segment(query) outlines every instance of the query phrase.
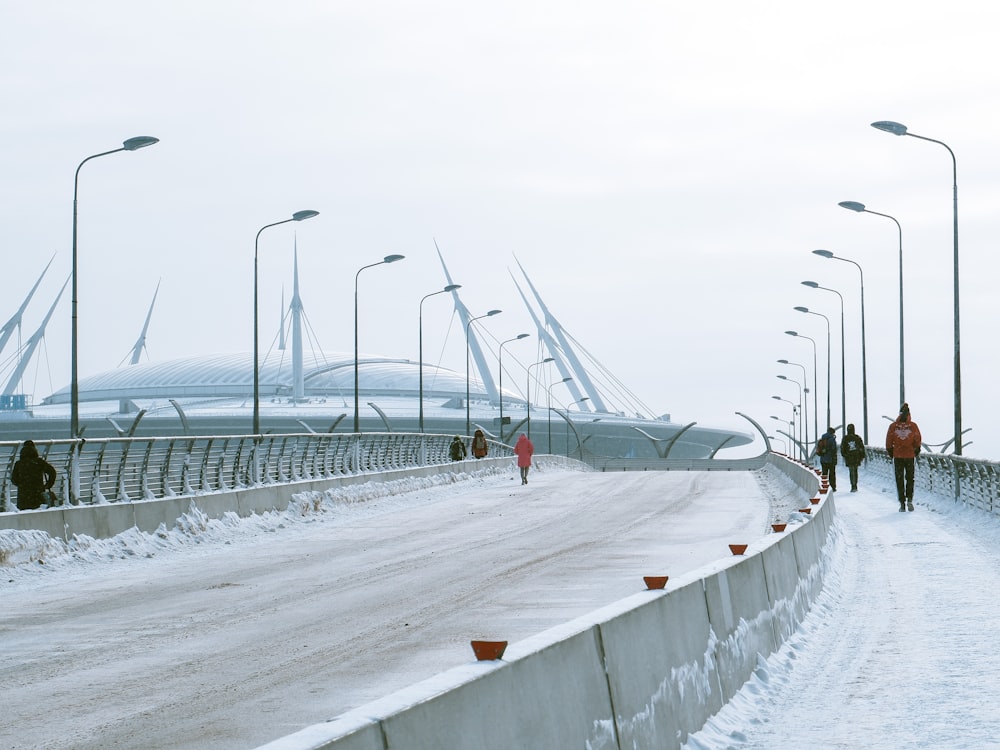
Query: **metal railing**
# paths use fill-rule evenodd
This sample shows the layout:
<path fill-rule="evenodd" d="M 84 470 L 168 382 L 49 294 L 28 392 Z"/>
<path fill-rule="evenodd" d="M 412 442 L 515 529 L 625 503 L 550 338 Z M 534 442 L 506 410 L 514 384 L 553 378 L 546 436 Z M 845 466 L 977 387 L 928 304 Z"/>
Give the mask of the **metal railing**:
<path fill-rule="evenodd" d="M 916 459 L 915 484 L 918 489 L 941 496 L 954 498 L 958 502 L 992 513 L 1000 513 L 1000 463 L 967 458 L 962 456 L 923 453 Z M 867 447 L 867 470 L 894 482 L 893 462 L 884 449 Z"/>
<path fill-rule="evenodd" d="M 289 434 L 254 436 L 200 436 L 41 441 L 35 443 L 40 455 L 56 469 L 58 477 L 54 489 L 57 505 L 80 505 L 194 495 L 290 481 L 317 479 L 447 463 L 452 435 L 400 433 L 366 433 L 360 434 Z M 0 511 L 14 511 L 16 491 L 9 480 L 22 443 L 0 442 Z M 488 440 L 488 458 L 514 455 L 508 445 Z"/>

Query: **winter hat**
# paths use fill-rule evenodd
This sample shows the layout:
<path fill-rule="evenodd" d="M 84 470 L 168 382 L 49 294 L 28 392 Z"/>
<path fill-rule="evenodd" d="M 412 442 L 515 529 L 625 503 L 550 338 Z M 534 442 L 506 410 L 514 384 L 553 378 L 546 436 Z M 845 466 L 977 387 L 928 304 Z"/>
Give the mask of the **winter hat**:
<path fill-rule="evenodd" d="M 855 424 L 851 423 L 847 425 L 847 432 L 852 435 L 855 431 Z"/>
<path fill-rule="evenodd" d="M 908 404 L 904 402 L 901 407 L 899 417 L 901 421 L 908 421 L 910 416 L 910 412 Z"/>

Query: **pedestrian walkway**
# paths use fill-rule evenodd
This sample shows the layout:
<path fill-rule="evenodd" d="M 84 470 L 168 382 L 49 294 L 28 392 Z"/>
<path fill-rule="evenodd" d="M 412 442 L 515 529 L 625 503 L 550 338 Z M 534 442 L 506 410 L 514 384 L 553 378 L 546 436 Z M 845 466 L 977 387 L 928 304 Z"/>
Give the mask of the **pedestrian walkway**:
<path fill-rule="evenodd" d="M 688 750 L 742 749 L 797 750 L 804 748 L 1000 748 L 1000 712 L 992 705 L 1000 689 L 1000 650 L 996 649 L 1000 617 L 996 599 L 1000 586 L 1000 518 L 941 497 L 915 497 L 915 512 L 901 513 L 889 482 L 862 474 L 860 491 L 836 493 L 838 516 L 830 570 L 824 590 L 802 627 L 780 650 L 760 666 L 755 676 L 725 708 L 686 743 Z"/>

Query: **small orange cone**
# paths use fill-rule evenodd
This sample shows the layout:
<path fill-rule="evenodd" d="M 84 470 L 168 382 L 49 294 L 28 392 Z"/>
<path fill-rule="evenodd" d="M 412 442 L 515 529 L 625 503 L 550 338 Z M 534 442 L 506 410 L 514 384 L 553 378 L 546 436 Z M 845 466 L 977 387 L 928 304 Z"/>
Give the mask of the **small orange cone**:
<path fill-rule="evenodd" d="M 501 659 L 508 643 L 507 641 L 495 641 L 473 640 L 471 645 L 477 660 L 481 661 L 488 660 L 497 660 Z"/>

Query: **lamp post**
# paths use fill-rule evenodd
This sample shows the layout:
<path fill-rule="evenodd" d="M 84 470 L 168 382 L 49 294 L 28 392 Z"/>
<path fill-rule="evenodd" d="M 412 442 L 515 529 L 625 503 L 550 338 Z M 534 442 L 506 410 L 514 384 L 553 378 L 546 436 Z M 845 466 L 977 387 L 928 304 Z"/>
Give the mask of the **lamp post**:
<path fill-rule="evenodd" d="M 470 402 L 470 356 L 469 349 L 470 329 L 473 322 L 480 319 L 494 316 L 503 312 L 501 310 L 496 309 L 488 311 L 486 314 L 479 316 L 470 318 L 466 326 L 466 429 L 466 435 L 470 435 L 471 429 Z"/>
<path fill-rule="evenodd" d="M 444 293 L 451 292 L 460 289 L 462 285 L 456 284 L 449 284 L 442 289 L 432 293 L 428 294 L 421 298 L 419 305 L 418 325 L 419 331 L 419 347 L 418 351 L 419 365 L 419 417 L 418 421 L 420 434 L 424 432 L 423 386 L 422 329 L 422 306 L 424 301 L 429 297 Z"/>
<path fill-rule="evenodd" d="M 793 383 L 799 388 L 799 433 L 804 444 L 808 442 L 805 437 L 805 432 L 804 425 L 806 421 L 803 406 L 803 399 L 802 384 L 795 380 L 784 375 L 780 374 L 775 377 L 782 380 Z"/>
<path fill-rule="evenodd" d="M 787 441 L 783 438 L 779 438 L 773 435 L 769 435 L 766 437 L 770 440 L 774 440 L 781 441 L 783 445 L 783 450 L 787 456 L 788 455 L 787 446 Z"/>
<path fill-rule="evenodd" d="M 814 387 L 813 391 L 814 395 L 814 438 L 818 439 L 819 434 L 818 429 L 818 381 L 817 348 L 815 340 L 809 337 L 792 330 L 789 330 L 784 332 L 791 336 L 805 339 L 811 342 L 814 352 Z"/>
<path fill-rule="evenodd" d="M 905 125 L 891 121 L 878 121 L 871 124 L 874 128 L 900 136 L 905 135 L 942 145 L 949 153 L 953 163 L 953 307 L 954 329 L 954 433 L 955 455 L 962 455 L 962 425 L 961 389 L 960 343 L 959 265 L 957 162 L 955 155 L 951 148 L 942 141 L 910 133 Z"/>
<path fill-rule="evenodd" d="M 846 435 L 846 373 L 845 362 L 846 358 L 845 339 L 845 325 L 844 300 L 842 294 L 838 291 L 832 288 L 824 287 L 813 281 L 803 281 L 802 284 L 811 288 L 829 291 L 835 293 L 840 300 L 841 312 L 841 363 L 842 385 L 841 389 L 842 397 L 842 423 L 841 428 Z"/>
<path fill-rule="evenodd" d="M 258 324 L 259 317 L 258 312 L 258 259 L 259 239 L 264 230 L 272 227 L 291 222 L 298 222 L 317 216 L 319 212 L 312 210 L 303 210 L 294 213 L 291 218 L 266 225 L 257 232 L 255 240 L 254 265 L 254 285 L 253 318 L 254 342 L 253 350 L 254 354 L 253 371 L 253 415 L 252 434 L 260 435 L 259 361 Z"/>
<path fill-rule="evenodd" d="M 404 259 L 405 255 L 393 254 L 384 257 L 382 261 L 363 266 L 356 272 L 354 290 L 354 401 L 353 430 L 355 434 L 360 433 L 359 394 L 359 358 L 358 335 L 358 279 L 362 270 L 385 264 L 389 264 Z"/>
<path fill-rule="evenodd" d="M 792 409 L 792 418 L 789 422 L 793 436 L 795 436 L 795 416 L 798 411 L 797 405 L 793 402 L 780 396 L 772 395 L 772 399 L 782 401 L 791 405 Z"/>
<path fill-rule="evenodd" d="M 503 373 L 502 360 L 502 354 L 504 345 L 512 342 L 526 338 L 530 335 L 526 333 L 521 333 L 515 337 L 501 342 L 498 352 L 499 383 L 498 387 L 499 393 L 499 409 L 500 417 L 499 434 L 502 443 L 503 441 L 503 398 L 502 377 Z"/>
<path fill-rule="evenodd" d="M 570 455 L 569 436 L 569 422 L 570 424 L 569 413 L 570 407 L 578 404 L 582 404 L 590 400 L 590 396 L 585 396 L 569 404 L 566 409 L 566 423 L 565 427 L 566 449 L 566 456 L 568 459 Z M 580 449 L 581 455 L 580 457 L 582 461 L 582 443 Z M 579 435 L 574 428 L 575 434 Z"/>
<path fill-rule="evenodd" d="M 783 364 L 796 366 L 802 369 L 803 373 L 803 390 L 804 394 L 803 401 L 804 409 L 803 407 L 804 416 L 803 423 L 804 427 L 803 438 L 804 443 L 809 444 L 808 423 L 808 381 L 806 369 L 803 365 L 780 358 L 777 362 Z"/>
<path fill-rule="evenodd" d="M 826 411 L 827 427 L 832 426 L 832 421 L 830 404 L 831 386 L 830 368 L 831 356 L 831 340 L 830 323 L 829 318 L 821 313 L 815 312 L 804 306 L 795 306 L 795 310 L 801 312 L 816 315 L 822 317 L 826 321 L 827 329 L 827 381 L 827 406 Z M 817 438 L 819 434 L 817 431 Z"/>
<path fill-rule="evenodd" d="M 860 264 L 855 261 L 838 256 L 827 250 L 814 250 L 813 253 L 826 258 L 844 261 L 853 264 L 859 270 L 860 280 L 861 331 L 862 347 L 862 389 L 863 411 L 863 437 L 865 444 L 868 444 L 868 408 L 867 385 L 866 352 L 866 339 L 864 293 L 864 283 L 863 270 Z M 901 379 L 901 398 L 903 389 Z M 902 334 L 900 340 L 902 341 Z"/>
<path fill-rule="evenodd" d="M 895 217 L 867 209 L 864 204 L 854 201 L 842 201 L 838 205 L 849 210 L 866 213 L 890 219 L 896 224 L 898 230 L 899 244 L 898 253 L 899 257 L 899 353 L 900 362 L 899 367 L 899 399 L 901 404 L 906 400 L 905 391 L 904 327 L 903 286 L 903 266 L 902 233 L 901 225 Z M 813 251 L 821 255 L 827 251 Z M 862 306 L 863 304 L 863 290 L 862 292 Z M 836 257 L 831 255 L 826 257 Z"/>
<path fill-rule="evenodd" d="M 787 422 L 779 417 L 774 415 L 770 415 L 770 418 L 775 420 L 783 424 L 789 424 L 790 426 L 788 436 L 791 442 L 795 442 L 794 431 L 794 422 Z M 803 452 L 803 449 L 807 450 L 806 446 L 800 445 L 800 453 Z M 791 449 L 788 454 L 791 455 Z"/>
<path fill-rule="evenodd" d="M 552 383 L 547 389 L 547 401 L 548 423 L 548 449 L 549 453 L 552 453 L 551 421 L 551 414 L 552 410 L 551 403 L 551 394 L 552 388 L 556 385 L 565 383 L 573 380 L 573 376 L 568 376 L 555 383 Z"/>
<path fill-rule="evenodd" d="M 149 136 L 137 136 L 124 141 L 122 147 L 91 155 L 81 161 L 75 172 L 74 183 L 72 233 L 71 336 L 71 397 L 70 438 L 79 438 L 79 393 L 78 370 L 78 264 L 77 242 L 78 236 L 78 187 L 80 171 L 84 164 L 93 159 L 124 151 L 134 151 L 157 143 L 159 139 Z"/>
<path fill-rule="evenodd" d="M 531 394 L 530 384 L 531 380 L 531 368 L 554 361 L 554 357 L 547 357 L 542 360 L 528 366 L 527 371 L 527 378 L 525 394 L 526 394 L 527 420 L 527 433 L 529 440 L 531 436 L 530 406 Z"/>

